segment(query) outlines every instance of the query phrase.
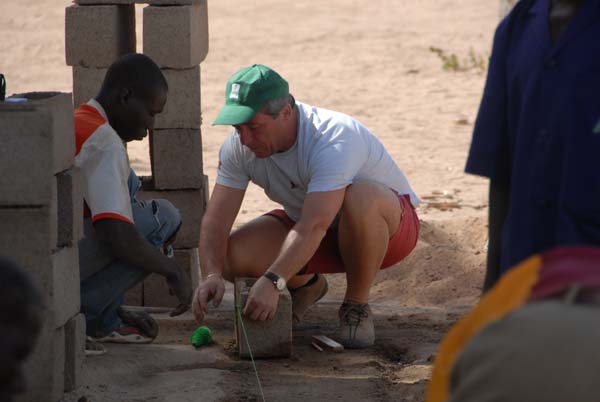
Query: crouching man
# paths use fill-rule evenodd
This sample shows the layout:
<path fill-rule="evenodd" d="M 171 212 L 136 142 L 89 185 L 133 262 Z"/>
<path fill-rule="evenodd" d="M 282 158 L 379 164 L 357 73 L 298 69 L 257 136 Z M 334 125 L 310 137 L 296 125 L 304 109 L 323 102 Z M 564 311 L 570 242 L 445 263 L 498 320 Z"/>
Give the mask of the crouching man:
<path fill-rule="evenodd" d="M 262 65 L 252 65 L 234 74 L 226 85 L 226 104 L 213 124 L 232 125 L 234 129 L 221 148 L 217 179 L 202 225 L 200 245 L 201 261 L 205 277 L 195 293 L 193 309 L 199 322 L 203 321 L 210 299 L 216 306 L 220 303 L 224 290 L 223 278 L 230 281 L 239 276 L 259 278 L 251 290 L 243 313 L 255 320 L 267 320 L 273 316 L 277 307 L 279 290 L 287 286 L 292 296 L 294 321 L 301 320 L 308 307 L 324 296 L 327 290 L 324 273 L 346 272 L 347 290 L 339 313 L 340 325 L 336 336 L 346 347 L 359 348 L 371 346 L 375 339 L 373 319 L 368 303 L 370 289 L 378 270 L 397 264 L 412 251 L 418 239 L 419 223 L 414 207 L 419 203 L 406 178 L 378 139 L 363 125 L 347 115 L 296 102 L 289 92 L 288 83 L 272 69 Z M 262 187 L 269 198 L 283 206 L 253 220 L 230 234 L 231 228 L 239 211 L 249 180 Z"/>

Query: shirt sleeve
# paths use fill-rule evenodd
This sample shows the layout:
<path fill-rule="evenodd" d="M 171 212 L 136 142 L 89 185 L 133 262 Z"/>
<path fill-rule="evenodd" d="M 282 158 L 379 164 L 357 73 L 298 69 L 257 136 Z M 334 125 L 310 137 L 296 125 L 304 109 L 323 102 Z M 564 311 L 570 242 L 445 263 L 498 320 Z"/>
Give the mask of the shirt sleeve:
<path fill-rule="evenodd" d="M 114 147 L 108 147 L 107 149 L 97 150 L 93 154 L 81 168 L 83 177 L 84 197 L 91 212 L 93 222 L 102 219 L 117 219 L 134 224 L 128 185 L 130 169 L 125 150 Z"/>
<path fill-rule="evenodd" d="M 243 190 L 247 188 L 250 178 L 248 174 L 243 167 L 241 147 L 237 134 L 232 133 L 222 145 L 219 152 L 219 160 L 217 174 L 216 183 L 228 187 Z"/>
<path fill-rule="evenodd" d="M 473 135 L 465 171 L 472 174 L 484 176 L 493 179 L 507 180 L 509 176 L 509 149 L 507 111 L 508 113 L 507 84 L 507 64 L 509 32 L 509 25 L 508 18 L 501 23 L 496 31 L 486 83 L 474 129 Z"/>
<path fill-rule="evenodd" d="M 339 131 L 332 140 L 320 148 L 311 159 L 309 163 L 309 168 L 310 180 L 308 186 L 307 193 L 332 191 L 344 188 L 351 184 L 357 174 L 368 158 L 368 148 L 361 136 L 350 127 L 344 125 L 339 127 Z"/>

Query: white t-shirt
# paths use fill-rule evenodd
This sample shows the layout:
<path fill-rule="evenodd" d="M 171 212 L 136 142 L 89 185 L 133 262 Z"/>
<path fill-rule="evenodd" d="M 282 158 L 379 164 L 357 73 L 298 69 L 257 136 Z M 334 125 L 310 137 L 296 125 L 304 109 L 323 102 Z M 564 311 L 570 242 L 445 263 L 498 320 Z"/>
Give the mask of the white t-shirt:
<path fill-rule="evenodd" d="M 296 143 L 288 150 L 263 159 L 257 158 L 250 149 L 242 145 L 239 136 L 235 130 L 230 135 L 220 149 L 219 158 L 219 166 L 216 183 L 227 187 L 246 190 L 249 180 L 262 188 L 270 199 L 282 205 L 288 215 L 296 222 L 300 219 L 303 203 L 307 193 L 332 191 L 344 188 L 356 181 L 367 180 L 383 184 L 400 194 L 409 194 L 413 206 L 417 206 L 420 201 L 411 188 L 404 174 L 398 167 L 377 137 L 356 120 L 344 114 L 303 104 L 298 102 L 298 133 Z"/>
<path fill-rule="evenodd" d="M 133 223 L 133 217 L 128 182 L 130 168 L 126 150 L 121 139 L 113 128 L 109 125 L 105 111 L 97 101 L 92 100 L 78 108 L 75 113 L 76 149 L 75 165 L 81 169 L 84 200 L 93 221 L 108 218 L 117 219 Z"/>

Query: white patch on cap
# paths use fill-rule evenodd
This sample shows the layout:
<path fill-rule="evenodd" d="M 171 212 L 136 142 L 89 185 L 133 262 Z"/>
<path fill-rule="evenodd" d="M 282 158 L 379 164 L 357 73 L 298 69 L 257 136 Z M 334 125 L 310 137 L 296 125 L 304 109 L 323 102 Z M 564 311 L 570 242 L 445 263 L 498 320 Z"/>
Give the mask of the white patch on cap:
<path fill-rule="evenodd" d="M 233 83 L 231 87 L 229 98 L 234 100 L 238 100 L 239 98 L 240 84 L 234 83 Z"/>

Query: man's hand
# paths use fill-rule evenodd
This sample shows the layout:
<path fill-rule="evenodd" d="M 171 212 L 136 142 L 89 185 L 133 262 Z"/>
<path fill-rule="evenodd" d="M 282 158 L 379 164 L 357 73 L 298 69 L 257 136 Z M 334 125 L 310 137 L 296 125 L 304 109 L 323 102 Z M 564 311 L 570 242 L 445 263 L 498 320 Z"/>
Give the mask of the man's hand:
<path fill-rule="evenodd" d="M 279 292 L 269 280 L 262 275 L 251 288 L 248 297 L 243 314 L 254 320 L 258 320 L 263 321 L 272 319 L 274 316 L 277 308 L 279 297 Z"/>
<path fill-rule="evenodd" d="M 176 316 L 182 314 L 189 309 L 190 302 L 192 297 L 192 293 L 191 284 L 189 278 L 186 274 L 183 269 L 178 267 L 177 273 L 168 277 L 167 278 L 167 282 L 171 290 L 179 300 L 180 302 L 179 306 L 172 311 L 171 310 L 170 316 Z"/>
<path fill-rule="evenodd" d="M 210 276 L 200 284 L 196 290 L 192 304 L 192 310 L 199 324 L 203 323 L 205 316 L 208 311 L 208 302 L 212 300 L 213 302 L 213 306 L 216 307 L 221 303 L 225 290 L 223 278 L 219 275 Z"/>

